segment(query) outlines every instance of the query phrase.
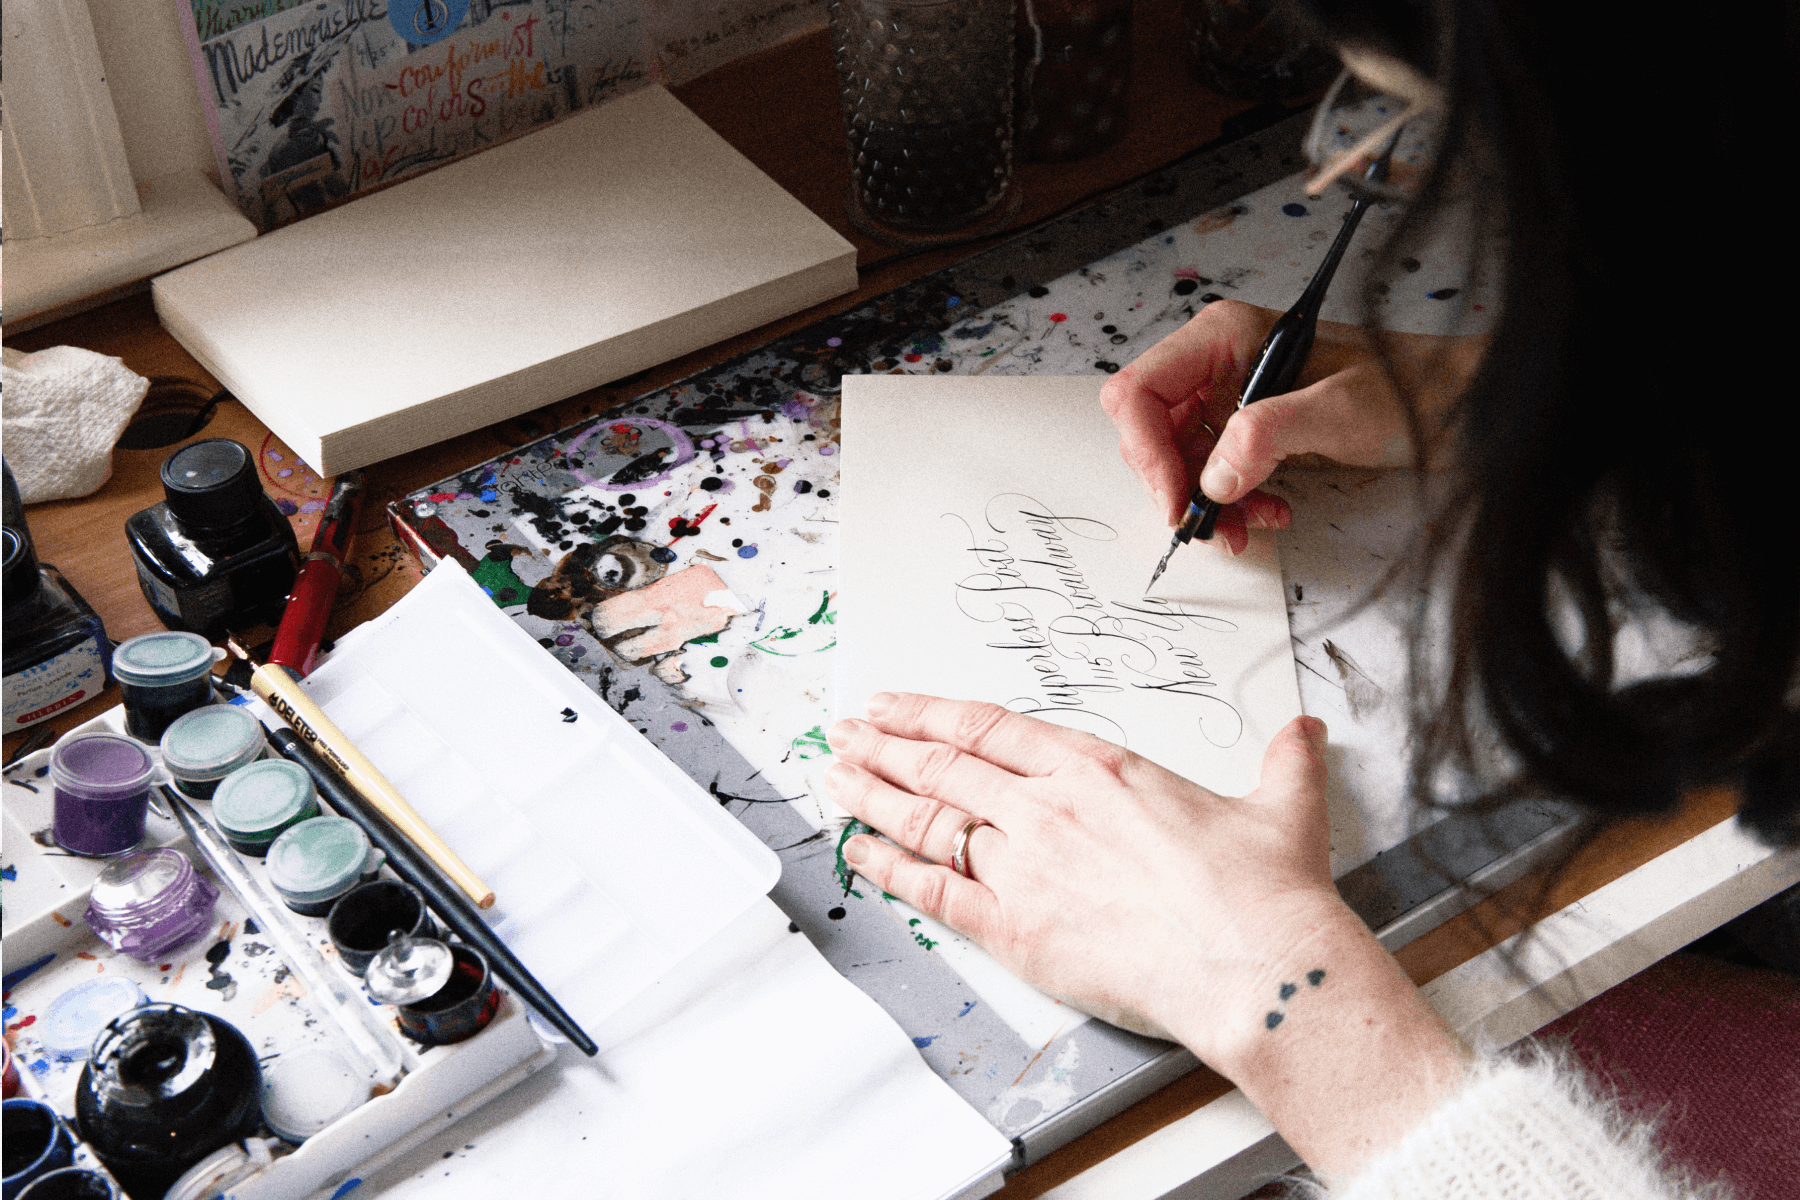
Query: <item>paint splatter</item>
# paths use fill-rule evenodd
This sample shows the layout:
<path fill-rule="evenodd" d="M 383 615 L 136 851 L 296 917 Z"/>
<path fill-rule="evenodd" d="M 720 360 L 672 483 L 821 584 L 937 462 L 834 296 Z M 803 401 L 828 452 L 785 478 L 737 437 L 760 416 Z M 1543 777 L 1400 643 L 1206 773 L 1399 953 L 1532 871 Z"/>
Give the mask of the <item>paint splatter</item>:
<path fill-rule="evenodd" d="M 1327 973 L 1324 969 L 1314 969 L 1309 971 L 1306 977 L 1308 984 L 1316 988 L 1320 986 Z"/>
<path fill-rule="evenodd" d="M 873 829 L 859 820 L 852 818 L 846 824 L 837 841 L 834 872 L 841 884 L 848 891 L 854 878 L 854 872 L 845 859 L 843 853 L 843 846 L 850 837 L 865 833 L 873 833 Z"/>
<path fill-rule="evenodd" d="M 958 1018 L 966 1016 L 979 1002 L 972 1000 L 965 1003 L 961 1010 L 956 1015 Z"/>
<path fill-rule="evenodd" d="M 1305 205 L 1295 202 L 1291 202 L 1286 204 L 1282 207 L 1282 211 L 1285 215 L 1296 218 L 1308 215 L 1308 210 Z"/>
<path fill-rule="evenodd" d="M 833 754 L 820 725 L 816 725 L 810 730 L 792 739 L 791 745 L 793 753 L 802 760 L 809 760 Z"/>
<path fill-rule="evenodd" d="M 222 965 L 230 953 L 231 945 L 228 937 L 217 942 L 206 951 L 205 959 L 209 965 L 209 980 L 205 983 L 206 988 L 219 992 L 223 1001 L 229 1001 L 235 998 L 238 988 L 237 982 L 229 973 L 224 970 Z"/>
<path fill-rule="evenodd" d="M 918 1048 L 922 1050 L 928 1047 L 942 1036 L 940 1035 L 929 1035 L 931 1036 L 915 1037 L 912 1038 L 913 1044 Z"/>

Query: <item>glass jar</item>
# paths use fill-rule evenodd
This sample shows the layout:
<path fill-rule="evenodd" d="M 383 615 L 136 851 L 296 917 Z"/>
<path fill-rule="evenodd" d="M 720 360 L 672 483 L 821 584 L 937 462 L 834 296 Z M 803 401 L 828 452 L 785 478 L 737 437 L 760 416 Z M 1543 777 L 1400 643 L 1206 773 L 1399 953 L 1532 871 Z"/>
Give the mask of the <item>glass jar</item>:
<path fill-rule="evenodd" d="M 1015 123 L 1018 152 L 1027 162 L 1065 162 L 1087 157 L 1115 143 L 1126 132 L 1128 111 L 1127 90 L 1131 73 L 1131 0 L 1019 0 L 1015 58 L 1017 69 Z"/>
<path fill-rule="evenodd" d="M 1278 0 L 1183 0 L 1182 11 L 1190 70 L 1200 82 L 1229 97 L 1260 102 L 1291 100 L 1325 85 L 1341 68 L 1330 49 L 1309 40 L 1306 30 L 1289 17 Z"/>
<path fill-rule="evenodd" d="M 224 1145 L 254 1135 L 260 1121 L 261 1075 L 257 1057 L 243 1034 L 223 1019 L 173 1004 L 159 1003 L 142 1006 L 116 1019 L 99 1035 L 77 1082 L 75 1105 L 80 1132 L 131 1196 L 159 1196 L 190 1167 Z"/>
<path fill-rule="evenodd" d="M 1012 75 L 1013 7 L 1004 0 L 835 0 L 829 10 L 850 159 L 852 213 L 902 232 L 936 233 L 962 229 L 996 212 L 1006 197 L 1012 176 Z"/>
<path fill-rule="evenodd" d="M 107 686 L 113 649 L 98 615 L 53 565 L 37 561 L 27 528 L 7 526 L 0 533 L 4 547 L 4 732 L 26 728 L 99 694 Z"/>
<path fill-rule="evenodd" d="M 300 558 L 296 537 L 287 519 L 263 491 L 249 449 L 230 439 L 207 439 L 179 448 L 160 467 L 165 501 L 132 515 L 126 522 L 127 541 L 135 560 L 141 589 L 158 617 L 170 629 L 191 631 L 215 641 L 229 630 L 278 621 L 297 574 Z"/>

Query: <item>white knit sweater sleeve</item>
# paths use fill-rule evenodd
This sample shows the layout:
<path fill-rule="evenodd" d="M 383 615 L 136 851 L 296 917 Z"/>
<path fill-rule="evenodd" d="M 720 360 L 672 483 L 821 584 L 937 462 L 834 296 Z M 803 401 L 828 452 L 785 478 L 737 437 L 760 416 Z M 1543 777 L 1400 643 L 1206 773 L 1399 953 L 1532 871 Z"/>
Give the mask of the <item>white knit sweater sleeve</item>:
<path fill-rule="evenodd" d="M 1329 1192 L 1330 1200 L 1651 1200 L 1699 1196 L 1720 1200 L 1727 1194 L 1718 1183 L 1700 1189 L 1664 1164 L 1650 1124 L 1625 1116 L 1614 1101 L 1597 1096 L 1585 1071 L 1535 1052 L 1522 1060 L 1488 1060 L 1471 1070 L 1469 1081 L 1396 1147 Z"/>

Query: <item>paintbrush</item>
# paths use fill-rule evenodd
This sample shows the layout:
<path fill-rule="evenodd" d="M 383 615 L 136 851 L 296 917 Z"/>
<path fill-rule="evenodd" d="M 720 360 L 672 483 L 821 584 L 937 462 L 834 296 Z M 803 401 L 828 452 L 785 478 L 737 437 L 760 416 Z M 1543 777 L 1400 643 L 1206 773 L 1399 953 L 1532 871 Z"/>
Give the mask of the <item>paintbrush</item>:
<path fill-rule="evenodd" d="M 252 668 L 249 688 L 311 746 L 334 773 L 352 787 L 437 865 L 479 908 L 490 908 L 495 902 L 495 894 L 430 827 L 395 788 L 306 694 L 286 668 L 261 664 Z M 234 638 L 227 638 L 227 649 L 238 661 L 251 663 L 248 653 Z"/>
<path fill-rule="evenodd" d="M 1238 409 L 1269 396 L 1291 391 L 1312 349 L 1320 310 L 1333 276 L 1372 199 L 1360 194 L 1343 220 L 1342 226 L 1319 268 L 1297 302 L 1277 320 L 1252 362 L 1237 400 Z M 1191 495 L 1187 510 L 1175 530 L 1168 550 L 1158 564 L 1145 593 L 1155 586 L 1178 548 L 1193 539 L 1210 540 L 1223 505 L 1207 497 L 1197 484 Z M 1375 185 L 1385 180 L 1398 135 L 1397 129 L 1386 146 L 1362 175 L 1365 181 Z"/>
<path fill-rule="evenodd" d="M 180 824 L 193 846 L 271 941 L 290 967 L 305 983 L 317 1007 L 333 1020 L 335 1028 L 359 1059 L 367 1065 L 372 1082 L 385 1092 L 397 1084 L 405 1071 L 398 1045 L 372 1014 L 376 1011 L 321 958 L 301 932 L 294 928 L 281 905 L 269 895 L 220 835 L 174 788 L 164 785 L 159 789 L 172 817 Z"/>
<path fill-rule="evenodd" d="M 388 864 L 400 878 L 419 889 L 447 927 L 486 956 L 499 977 L 588 1056 L 597 1054 L 597 1046 L 483 920 L 475 906 L 424 852 L 403 836 L 373 804 L 329 770 L 322 756 L 307 746 L 301 735 L 290 729 L 271 729 L 268 737 L 280 754 L 307 770 L 324 800 L 341 815 L 356 822 L 375 845 L 385 852 Z"/>

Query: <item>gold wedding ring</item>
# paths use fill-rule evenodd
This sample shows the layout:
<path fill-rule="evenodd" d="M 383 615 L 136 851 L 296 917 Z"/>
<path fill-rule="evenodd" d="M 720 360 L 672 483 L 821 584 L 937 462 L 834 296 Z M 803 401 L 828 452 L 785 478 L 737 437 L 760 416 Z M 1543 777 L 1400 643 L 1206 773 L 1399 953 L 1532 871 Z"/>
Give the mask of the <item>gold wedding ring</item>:
<path fill-rule="evenodd" d="M 992 822 L 980 817 L 973 817 L 962 825 L 953 841 L 951 856 L 951 865 L 953 870 L 964 877 L 972 880 L 973 876 L 969 867 L 967 855 L 968 843 L 973 831 L 982 826 L 991 826 Z"/>

